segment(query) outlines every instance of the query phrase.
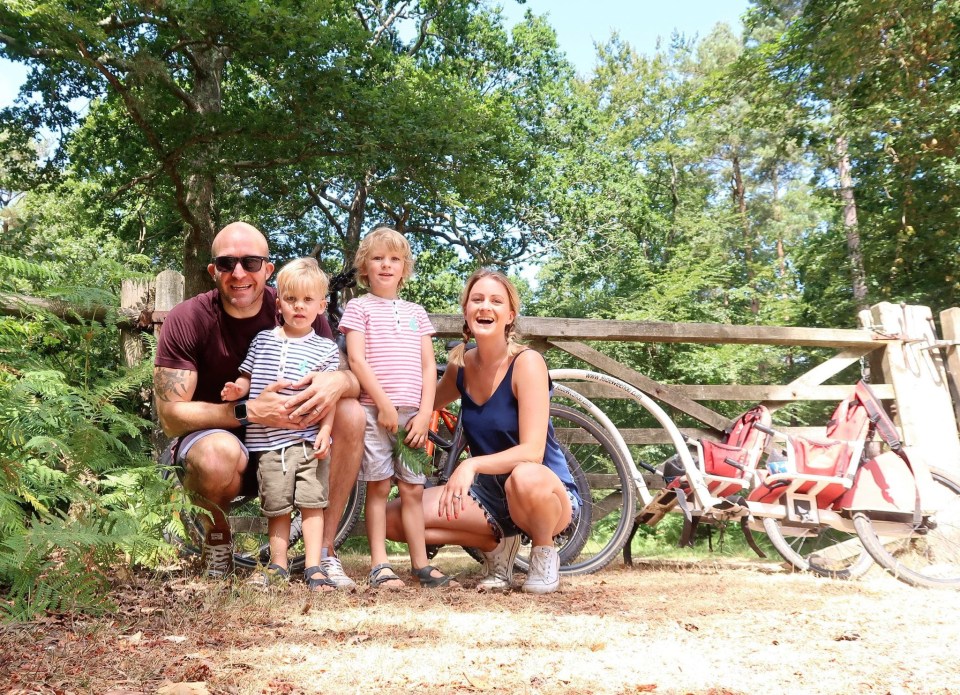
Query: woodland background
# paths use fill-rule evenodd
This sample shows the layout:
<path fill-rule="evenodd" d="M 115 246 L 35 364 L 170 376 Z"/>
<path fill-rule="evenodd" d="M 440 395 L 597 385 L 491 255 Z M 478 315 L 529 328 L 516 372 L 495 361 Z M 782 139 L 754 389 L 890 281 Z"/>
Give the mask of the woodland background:
<path fill-rule="evenodd" d="M 679 36 L 648 56 L 613 35 L 599 47 L 591 74 L 578 78 L 546 21 L 531 14 L 509 32 L 495 3 L 472 0 L 169 0 L 96 2 L 4 0 L 0 7 L 0 57 L 29 66 L 19 101 L 0 112 L 0 300 L 31 296 L 82 306 L 118 306 L 120 281 L 172 267 L 185 273 L 188 295 L 210 288 L 205 269 L 214 232 L 234 218 L 250 221 L 268 234 L 275 261 L 311 254 L 331 273 L 350 265 L 362 233 L 382 222 L 404 230 L 415 249 L 418 273 L 406 296 L 434 312 L 454 313 L 463 277 L 478 265 L 497 265 L 519 275 L 526 315 L 853 328 L 857 308 L 883 300 L 949 308 L 960 290 L 958 128 L 960 105 L 960 1 L 755 0 L 739 28 L 721 24 L 698 42 Z M 115 311 L 99 322 L 26 308 L 0 320 L 0 585 L 7 596 L 0 611 L 13 619 L 67 607 L 104 611 L 104 567 L 158 563 L 170 554 L 158 531 L 178 505 L 155 473 L 149 415 L 150 364 L 121 367 Z M 692 383 L 784 383 L 812 357 L 804 350 L 740 346 L 614 345 L 602 349 L 656 379 Z M 780 417 L 807 419 L 806 406 L 791 406 Z"/>

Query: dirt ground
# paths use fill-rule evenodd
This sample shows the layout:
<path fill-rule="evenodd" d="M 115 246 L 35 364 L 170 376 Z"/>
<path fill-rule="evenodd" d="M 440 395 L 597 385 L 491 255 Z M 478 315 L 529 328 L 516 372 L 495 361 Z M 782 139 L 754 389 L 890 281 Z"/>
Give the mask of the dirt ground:
<path fill-rule="evenodd" d="M 261 594 L 238 583 L 206 582 L 182 574 L 131 577 L 118 584 L 113 596 L 119 610 L 106 617 L 49 616 L 31 623 L 0 627 L 0 692 L 132 695 L 138 693 L 353 693 L 358 692 L 501 693 L 960 693 L 960 592 L 915 589 L 886 576 L 877 567 L 861 581 L 846 583 L 786 572 L 774 564 L 702 561 L 689 564 L 614 566 L 594 575 L 564 579 L 560 592 L 546 596 L 480 594 L 471 588 L 478 578 L 479 564 L 445 549 L 435 563 L 460 573 L 463 590 L 371 592 L 365 585 L 355 594 L 310 595 L 298 581 L 283 593 Z M 347 569 L 354 577 L 365 577 L 364 558 L 347 558 Z"/>

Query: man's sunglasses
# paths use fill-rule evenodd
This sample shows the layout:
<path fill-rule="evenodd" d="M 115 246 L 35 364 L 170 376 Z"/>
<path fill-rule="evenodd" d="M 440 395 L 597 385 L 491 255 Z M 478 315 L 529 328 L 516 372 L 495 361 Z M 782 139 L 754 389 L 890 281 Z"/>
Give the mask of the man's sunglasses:
<path fill-rule="evenodd" d="M 213 263 L 218 271 L 225 272 L 233 272 L 238 262 L 242 265 L 243 269 L 247 272 L 257 272 L 261 270 L 264 262 L 269 260 L 268 257 L 260 256 L 245 256 L 241 257 L 231 256 L 217 256 L 212 259 Z"/>

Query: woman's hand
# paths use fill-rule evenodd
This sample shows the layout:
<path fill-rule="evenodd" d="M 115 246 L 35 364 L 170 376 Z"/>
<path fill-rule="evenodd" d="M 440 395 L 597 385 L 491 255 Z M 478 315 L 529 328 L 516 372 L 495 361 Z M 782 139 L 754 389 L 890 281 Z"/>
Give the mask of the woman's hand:
<path fill-rule="evenodd" d="M 469 457 L 459 464 L 444 487 L 439 499 L 438 516 L 442 518 L 453 519 L 458 518 L 466 503 L 467 497 L 476 475 L 473 459 Z"/>

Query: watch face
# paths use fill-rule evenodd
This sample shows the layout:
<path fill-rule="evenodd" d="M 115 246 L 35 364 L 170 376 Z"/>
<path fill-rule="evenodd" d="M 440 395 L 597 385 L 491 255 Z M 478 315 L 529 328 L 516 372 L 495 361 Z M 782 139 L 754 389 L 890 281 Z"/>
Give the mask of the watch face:
<path fill-rule="evenodd" d="M 247 410 L 246 403 L 237 403 L 234 408 L 234 414 L 236 419 L 242 423 L 246 425 L 247 414 Z"/>

